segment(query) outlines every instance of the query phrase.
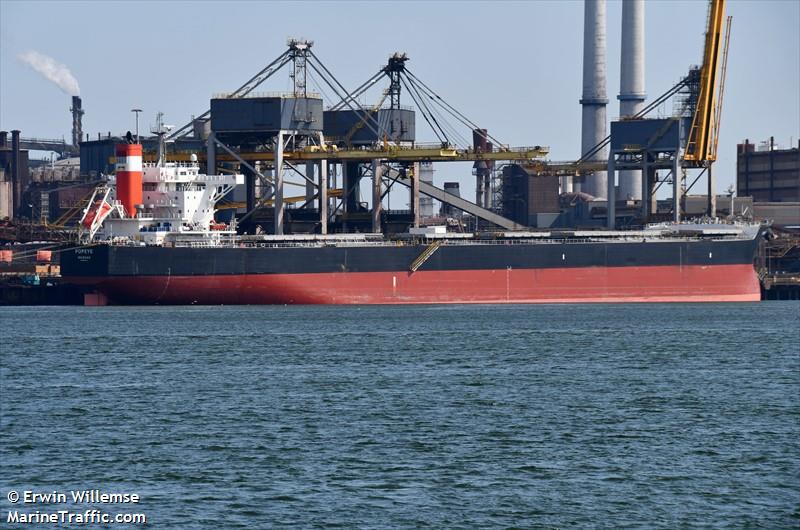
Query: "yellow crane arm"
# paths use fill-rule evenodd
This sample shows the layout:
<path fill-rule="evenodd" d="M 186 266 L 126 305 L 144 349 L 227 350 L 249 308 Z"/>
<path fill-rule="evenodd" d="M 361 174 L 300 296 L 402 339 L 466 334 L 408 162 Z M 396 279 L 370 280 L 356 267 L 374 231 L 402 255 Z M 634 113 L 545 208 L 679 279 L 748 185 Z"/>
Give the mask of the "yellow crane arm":
<path fill-rule="evenodd" d="M 707 31 L 706 31 L 703 63 L 700 75 L 700 84 L 697 104 L 690 129 L 684 159 L 691 161 L 714 161 L 710 156 L 711 150 L 711 136 L 714 126 L 716 103 L 716 85 L 719 61 L 720 44 L 725 8 L 725 0 L 711 0 Z"/>
<path fill-rule="evenodd" d="M 728 53 L 732 20 L 732 16 L 728 16 L 726 20 L 724 44 L 722 55 L 722 61 L 719 82 L 717 103 L 714 114 L 714 123 L 710 148 L 709 153 L 709 160 L 716 160 L 717 150 L 719 135 L 719 130 L 721 119 L 724 88 L 727 72 L 727 65 Z"/>

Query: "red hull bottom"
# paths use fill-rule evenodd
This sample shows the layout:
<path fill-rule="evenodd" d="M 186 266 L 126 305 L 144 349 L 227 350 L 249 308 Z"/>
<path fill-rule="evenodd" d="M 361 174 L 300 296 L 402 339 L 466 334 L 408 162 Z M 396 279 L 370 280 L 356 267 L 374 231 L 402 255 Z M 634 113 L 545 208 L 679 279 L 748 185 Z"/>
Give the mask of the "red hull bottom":
<path fill-rule="evenodd" d="M 613 268 L 520 269 L 444 271 L 251 275 L 236 275 L 75 278 L 74 282 L 93 285 L 112 303 L 131 304 L 202 304 L 206 305 L 311 304 L 411 304 L 444 303 L 576 303 L 599 302 L 744 302 L 760 300 L 760 285 L 752 265 L 623 267 Z"/>

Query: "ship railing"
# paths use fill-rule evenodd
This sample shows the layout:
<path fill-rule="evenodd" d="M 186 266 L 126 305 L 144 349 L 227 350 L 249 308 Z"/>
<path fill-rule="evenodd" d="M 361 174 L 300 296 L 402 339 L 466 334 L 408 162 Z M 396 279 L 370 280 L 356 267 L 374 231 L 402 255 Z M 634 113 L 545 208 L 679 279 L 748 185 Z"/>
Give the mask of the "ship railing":
<path fill-rule="evenodd" d="M 167 219 L 168 220 L 183 220 L 182 216 L 178 214 L 169 215 L 165 214 L 160 214 L 156 216 L 148 213 L 138 213 L 135 217 L 136 220 L 147 221 L 154 221 Z"/>
<path fill-rule="evenodd" d="M 173 200 L 158 199 L 156 200 L 150 200 L 145 203 L 144 204 L 147 209 L 150 209 L 150 206 L 157 207 L 165 207 L 174 208 L 178 207 L 178 203 Z M 144 218 L 154 217 L 153 214 L 141 213 L 136 215 L 137 219 L 141 216 L 145 216 Z M 181 216 L 176 214 L 170 215 L 163 215 L 163 217 L 177 218 L 181 218 Z M 162 217 L 160 214 L 158 217 Z"/>
<path fill-rule="evenodd" d="M 142 167 L 145 168 L 157 168 L 159 167 L 167 169 L 168 168 L 199 168 L 199 164 L 196 162 L 179 161 L 173 162 L 166 162 L 159 166 L 157 162 L 151 162 L 143 162 Z"/>
<path fill-rule="evenodd" d="M 642 242 L 654 242 L 699 241 L 703 240 L 707 241 L 714 238 L 695 236 L 682 236 L 678 237 L 666 236 L 639 236 L 612 238 L 592 237 L 563 237 L 553 236 L 546 238 L 524 238 L 502 239 L 451 239 L 420 236 L 419 241 L 426 243 L 431 241 L 440 240 L 446 245 L 525 245 L 533 243 L 554 244 L 610 243 L 621 242 L 629 243 Z"/>
<path fill-rule="evenodd" d="M 252 241 L 242 240 L 238 235 L 220 236 L 210 240 L 197 238 L 207 236 L 209 232 L 199 231 L 192 237 L 187 237 L 191 233 L 183 232 L 180 237 L 172 239 L 173 246 L 180 247 L 203 248 L 229 247 L 246 248 L 322 248 L 335 246 L 353 248 L 357 247 L 372 248 L 429 245 L 435 242 L 442 246 L 519 246 L 535 244 L 540 245 L 570 245 L 592 243 L 608 243 L 621 242 L 625 243 L 648 242 L 684 242 L 688 240 L 708 240 L 708 238 L 696 237 L 682 237 L 678 238 L 664 237 L 640 237 L 610 240 L 597 238 L 551 238 L 487 240 L 473 239 L 440 239 L 422 237 L 404 240 L 394 240 L 372 241 L 362 239 L 350 240 L 344 239 L 326 240 L 322 239 L 299 241 L 282 241 L 258 240 Z"/>
<path fill-rule="evenodd" d="M 203 174 L 196 180 L 199 182 L 205 182 L 226 183 L 235 184 L 236 180 L 235 175 L 207 175 Z"/>
<path fill-rule="evenodd" d="M 221 238 L 215 241 L 195 240 L 174 240 L 173 245 L 177 247 L 204 248 L 230 247 L 241 248 L 322 248 L 334 246 L 339 247 L 392 247 L 398 245 L 394 242 L 343 241 L 319 242 L 243 242 L 233 237 L 231 238 Z"/>

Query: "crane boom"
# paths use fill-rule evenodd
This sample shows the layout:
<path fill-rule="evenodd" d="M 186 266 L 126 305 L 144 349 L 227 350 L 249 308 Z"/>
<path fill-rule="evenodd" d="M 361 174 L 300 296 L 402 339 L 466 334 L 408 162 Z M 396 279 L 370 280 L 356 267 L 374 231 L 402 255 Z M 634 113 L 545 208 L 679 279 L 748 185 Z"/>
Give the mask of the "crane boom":
<path fill-rule="evenodd" d="M 727 73 L 727 63 L 731 29 L 732 17 L 728 16 L 726 20 L 724 44 L 722 54 L 722 59 L 716 108 L 715 109 L 715 117 L 709 154 L 710 160 L 716 160 L 717 149 L 719 136 L 719 129 L 721 120 L 724 91 L 724 87 Z"/>
<path fill-rule="evenodd" d="M 714 161 L 716 157 L 716 151 L 712 145 L 712 134 L 715 129 L 714 123 L 718 118 L 715 114 L 718 67 L 720 60 L 720 45 L 725 9 L 725 0 L 711 0 L 705 41 L 703 61 L 700 76 L 700 84 L 697 104 L 689 132 L 684 159 L 688 161 L 703 162 Z"/>
<path fill-rule="evenodd" d="M 243 97 L 251 92 L 278 70 L 291 61 L 290 50 L 286 50 L 268 65 L 251 78 L 243 85 L 224 97 L 231 98 Z M 203 119 L 211 115 L 209 109 L 199 116 L 178 129 L 171 132 L 167 137 L 172 139 L 187 135 L 193 126 L 195 120 Z"/>

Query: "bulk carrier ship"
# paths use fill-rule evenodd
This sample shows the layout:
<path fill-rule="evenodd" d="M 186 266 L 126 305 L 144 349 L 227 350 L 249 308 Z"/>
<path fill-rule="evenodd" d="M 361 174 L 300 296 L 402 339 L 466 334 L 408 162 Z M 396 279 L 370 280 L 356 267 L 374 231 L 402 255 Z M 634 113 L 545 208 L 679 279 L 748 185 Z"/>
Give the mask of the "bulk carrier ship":
<path fill-rule="evenodd" d="M 604 15 L 587 4 L 584 41 L 583 158 L 564 168 L 568 192 L 579 165 L 607 173 L 607 178 L 592 174 L 591 187 L 607 198 L 607 227 L 616 226 L 615 171 L 640 170 L 641 180 L 620 177 L 620 187 L 641 188 L 643 219 L 657 212 L 649 203 L 657 187 L 657 169 L 671 171 L 673 224 L 650 225 L 639 231 L 520 230 L 467 234 L 446 232 L 443 227 L 413 228 L 407 233 L 389 237 L 379 234 L 297 235 L 238 235 L 235 218 L 229 225 L 215 222 L 215 203 L 244 180 L 243 175 L 202 175 L 195 157 L 182 164 L 163 162 L 163 130 L 157 163 L 142 165 L 141 146 L 130 143 L 117 146 L 116 181 L 99 191 L 82 219 L 84 245 L 61 255 L 62 275 L 95 291 L 89 301 L 125 304 L 358 304 L 604 302 L 739 302 L 760 300 L 760 287 L 754 264 L 762 227 L 754 224 L 696 224 L 679 222 L 683 174 L 687 169 L 708 171 L 710 217 L 715 217 L 711 165 L 716 159 L 728 34 L 723 42 L 724 0 L 710 0 L 702 67 L 692 67 L 686 77 L 647 106 L 626 109 L 624 118 L 611 123 L 611 134 L 605 138 L 605 85 L 605 36 L 595 30 L 604 26 Z M 381 160 L 386 158 L 389 143 L 415 145 L 413 112 L 400 107 L 400 86 L 405 86 L 421 113 L 442 142 L 436 156 L 416 154 L 415 161 L 472 159 L 486 208 L 489 177 L 487 160 L 533 160 L 547 152 L 539 146 L 514 154 L 446 102 L 404 66 L 409 57 L 396 52 L 379 71 L 352 93 L 342 95 L 343 87 L 310 49 L 314 42 L 289 39 L 286 51 L 236 91 L 211 99 L 211 109 L 200 116 L 210 119 L 205 166 L 215 173 L 217 143 L 248 171 L 248 215 L 255 211 L 254 167 L 224 143 L 245 148 L 252 162 L 269 160 L 273 173 L 275 234 L 283 234 L 283 169 L 287 140 L 292 152 L 316 153 L 319 166 L 320 233 L 326 233 L 328 184 L 323 167 L 330 160 L 372 162 L 373 198 L 373 231 L 380 231 Z M 641 31 L 632 30 L 623 43 L 623 69 L 637 74 L 624 77 L 621 100 L 643 104 L 643 75 Z M 290 96 L 247 98 L 251 91 L 281 67 L 291 63 L 294 91 Z M 431 107 L 473 129 L 473 152 L 457 152 Z M 323 113 L 321 98 L 306 91 L 306 67 L 309 63 L 341 100 Z M 368 88 L 386 76 L 391 82 L 376 105 L 368 109 L 353 104 Z M 648 119 L 644 116 L 675 95 L 679 111 L 669 119 Z M 411 209 L 417 217 L 421 177 L 413 170 Z M 628 18 L 640 28 L 643 22 L 642 4 L 630 3 Z M 348 180 L 361 178 L 357 164 L 342 169 Z M 196 125 L 194 120 L 171 134 L 172 139 Z M 318 184 L 306 174 L 307 188 Z M 271 156 L 261 147 L 275 148 Z"/>
<path fill-rule="evenodd" d="M 243 180 L 242 175 L 203 175 L 197 162 L 143 164 L 140 144 L 122 144 L 117 147 L 117 172 L 110 184 L 97 190 L 81 221 L 83 245 L 61 254 L 62 275 L 70 282 L 89 287 L 88 304 L 406 304 L 435 303 L 673 302 L 740 302 L 760 300 L 760 285 L 753 265 L 761 228 L 752 224 L 662 224 L 635 231 L 521 231 L 462 234 L 431 227 L 388 238 L 380 234 L 288 235 L 237 235 L 235 223 L 221 224 L 214 221 L 215 203 Z"/>

